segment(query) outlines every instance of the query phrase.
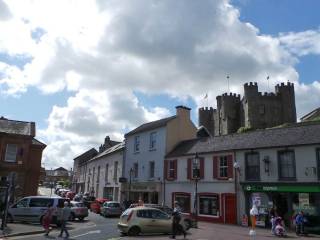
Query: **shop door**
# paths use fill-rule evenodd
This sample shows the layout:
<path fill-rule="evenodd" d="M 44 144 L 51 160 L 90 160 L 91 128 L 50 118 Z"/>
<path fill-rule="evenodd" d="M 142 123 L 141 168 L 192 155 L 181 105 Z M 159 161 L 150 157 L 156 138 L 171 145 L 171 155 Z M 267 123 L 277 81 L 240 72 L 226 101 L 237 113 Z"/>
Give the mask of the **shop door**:
<path fill-rule="evenodd" d="M 235 196 L 234 194 L 230 195 L 232 194 L 228 195 L 225 195 L 225 223 L 230 224 L 236 224 L 236 201 Z"/>

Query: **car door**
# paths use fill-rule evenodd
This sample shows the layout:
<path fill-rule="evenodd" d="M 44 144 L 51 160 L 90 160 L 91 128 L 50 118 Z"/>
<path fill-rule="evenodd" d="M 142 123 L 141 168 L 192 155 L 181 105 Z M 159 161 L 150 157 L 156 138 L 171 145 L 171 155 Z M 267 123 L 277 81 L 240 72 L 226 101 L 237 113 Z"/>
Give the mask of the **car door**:
<path fill-rule="evenodd" d="M 39 222 L 41 218 L 44 214 L 47 209 L 49 204 L 53 206 L 54 200 L 53 198 L 42 198 L 38 197 L 36 198 L 31 198 L 29 204 L 29 206 L 31 210 L 29 213 L 29 221 L 35 222 Z"/>
<path fill-rule="evenodd" d="M 151 210 L 152 218 L 151 224 L 152 232 L 157 233 L 170 233 L 172 230 L 172 223 L 171 218 L 169 215 L 162 211 L 157 209 L 153 209 L 155 210 Z"/>
<path fill-rule="evenodd" d="M 15 204 L 10 207 L 8 211 L 8 213 L 12 216 L 13 220 L 18 221 L 26 221 L 27 218 L 28 220 L 28 213 L 29 209 L 28 205 L 29 201 L 29 198 L 23 198 Z"/>
<path fill-rule="evenodd" d="M 138 210 L 136 215 L 138 220 L 138 225 L 140 228 L 142 233 L 150 233 L 154 232 L 154 228 L 152 220 L 152 210 L 146 209 L 140 209 Z"/>

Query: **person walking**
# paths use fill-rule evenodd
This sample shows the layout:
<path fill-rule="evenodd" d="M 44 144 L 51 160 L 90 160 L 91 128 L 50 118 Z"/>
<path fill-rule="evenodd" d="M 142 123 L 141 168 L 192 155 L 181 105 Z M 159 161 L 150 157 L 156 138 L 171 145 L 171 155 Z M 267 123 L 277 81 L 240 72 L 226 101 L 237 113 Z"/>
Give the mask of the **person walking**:
<path fill-rule="evenodd" d="M 301 211 L 296 215 L 295 219 L 296 229 L 296 235 L 305 234 L 304 227 L 305 219 L 303 211 Z"/>
<path fill-rule="evenodd" d="M 174 208 L 172 215 L 173 216 L 172 221 L 172 234 L 171 238 L 175 239 L 176 236 L 179 231 L 181 231 L 184 235 L 184 239 L 186 236 L 186 232 L 180 224 L 181 216 L 181 209 L 178 202 L 176 200 L 174 204 L 175 205 Z"/>
<path fill-rule="evenodd" d="M 68 220 L 70 216 L 71 210 L 69 206 L 69 204 L 66 200 L 66 202 L 64 202 L 64 207 L 61 212 L 61 229 L 60 233 L 58 237 L 62 237 L 63 236 L 63 232 L 65 232 L 66 236 L 66 238 L 70 238 L 68 237 L 70 236 L 66 226 Z"/>
<path fill-rule="evenodd" d="M 45 213 L 42 219 L 42 223 L 43 227 L 45 230 L 45 236 L 48 236 L 50 231 L 50 225 L 52 220 L 52 216 L 55 209 L 52 207 L 52 203 L 49 203 L 47 207 L 48 207 L 48 208 Z"/>

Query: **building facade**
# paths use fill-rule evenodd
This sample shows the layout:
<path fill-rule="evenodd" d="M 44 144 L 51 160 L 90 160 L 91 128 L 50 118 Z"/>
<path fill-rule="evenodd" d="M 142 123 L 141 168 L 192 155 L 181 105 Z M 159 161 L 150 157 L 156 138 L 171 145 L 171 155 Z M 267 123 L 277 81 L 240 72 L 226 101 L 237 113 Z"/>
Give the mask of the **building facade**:
<path fill-rule="evenodd" d="M 14 190 L 12 193 L 15 198 L 18 198 L 30 195 L 37 195 L 41 165 L 42 153 L 46 146 L 46 145 L 35 139 L 36 131 L 35 122 L 25 122 L 7 119 L 2 117 L 0 120 L 0 175 L 2 179 L 8 178 L 9 175 L 12 176 L 12 186 Z"/>
<path fill-rule="evenodd" d="M 212 136 L 217 136 L 231 134 L 237 132 L 239 128 L 262 129 L 272 127 L 286 123 L 296 123 L 296 112 L 294 87 L 293 83 L 288 82 L 287 84 L 282 83 L 275 86 L 275 92 L 265 93 L 258 92 L 258 84 L 250 82 L 244 85 L 244 97 L 240 100 L 240 95 L 229 93 L 222 94 L 221 96 L 217 96 L 217 109 L 209 108 L 199 108 L 199 126 L 203 126 L 206 127 Z"/>
<path fill-rule="evenodd" d="M 125 158 L 123 172 L 123 179 L 125 179 L 123 196 L 126 196 L 126 200 L 137 201 L 141 198 L 144 202 L 153 203 L 161 203 L 164 201 L 163 188 L 163 179 L 164 156 L 176 146 L 182 140 L 194 138 L 196 134 L 196 128 L 190 119 L 190 109 L 183 106 L 178 106 L 176 109 L 176 115 L 171 117 L 144 124 L 133 130 L 125 135 L 125 141 L 126 145 L 125 150 Z"/>

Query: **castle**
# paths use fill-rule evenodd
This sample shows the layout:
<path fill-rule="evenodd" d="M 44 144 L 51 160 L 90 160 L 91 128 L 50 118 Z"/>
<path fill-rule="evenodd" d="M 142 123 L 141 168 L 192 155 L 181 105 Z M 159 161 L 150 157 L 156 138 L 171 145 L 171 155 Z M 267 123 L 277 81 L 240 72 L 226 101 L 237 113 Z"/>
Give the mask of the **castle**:
<path fill-rule="evenodd" d="M 205 126 L 212 136 L 216 136 L 225 135 L 237 132 L 240 127 L 244 127 L 252 129 L 262 129 L 279 125 L 286 123 L 296 123 L 296 112 L 294 87 L 293 83 L 288 82 L 287 84 L 282 83 L 275 86 L 275 93 L 264 93 L 258 92 L 258 86 L 256 82 L 252 82 L 244 84 L 244 97 L 240 100 L 240 94 L 225 93 L 220 96 L 217 96 L 217 109 L 209 108 L 199 108 L 199 126 Z"/>

